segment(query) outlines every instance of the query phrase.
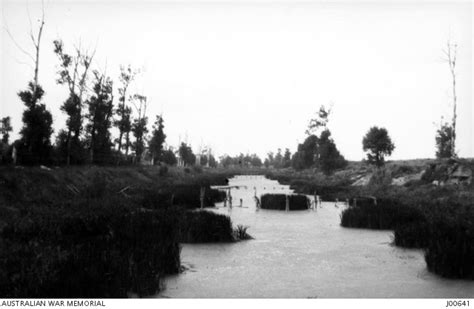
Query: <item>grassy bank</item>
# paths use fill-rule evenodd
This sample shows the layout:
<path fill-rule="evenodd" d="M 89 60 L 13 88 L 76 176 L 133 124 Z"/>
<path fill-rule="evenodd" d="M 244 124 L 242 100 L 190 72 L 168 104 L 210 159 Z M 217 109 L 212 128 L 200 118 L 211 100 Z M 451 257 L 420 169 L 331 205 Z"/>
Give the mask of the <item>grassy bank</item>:
<path fill-rule="evenodd" d="M 103 168 L 92 167 L 45 170 L 38 168 L 1 168 L 0 173 L 0 296 L 5 297 L 127 297 L 130 293 L 142 296 L 153 295 L 160 290 L 163 276 L 180 271 L 180 242 L 228 242 L 236 239 L 230 218 L 211 212 L 186 210 L 200 207 L 200 186 L 206 187 L 205 206 L 211 206 L 222 198 L 222 194 L 209 188 L 211 184 L 221 185 L 226 183 L 227 174 L 213 174 L 173 169 L 164 172 L 162 168 Z"/>

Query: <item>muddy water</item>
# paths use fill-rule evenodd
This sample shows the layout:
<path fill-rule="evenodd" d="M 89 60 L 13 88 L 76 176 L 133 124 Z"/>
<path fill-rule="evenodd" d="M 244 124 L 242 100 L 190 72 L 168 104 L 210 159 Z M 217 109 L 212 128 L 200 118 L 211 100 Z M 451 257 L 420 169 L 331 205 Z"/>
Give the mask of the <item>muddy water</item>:
<path fill-rule="evenodd" d="M 230 185 L 247 186 L 232 190 L 233 208 L 224 208 L 221 202 L 214 211 L 231 216 L 234 225 L 241 224 L 249 226 L 248 232 L 256 239 L 232 244 L 184 244 L 181 255 L 182 263 L 187 269 L 184 273 L 168 277 L 165 282 L 166 288 L 157 297 L 198 298 L 253 298 L 264 297 L 305 298 L 309 297 L 328 298 L 372 298 L 376 297 L 415 298 L 453 298 L 474 296 L 474 282 L 470 281 L 443 279 L 427 271 L 422 251 L 402 249 L 392 246 L 392 233 L 388 231 L 377 231 L 341 228 L 339 224 L 343 204 L 325 203 L 315 211 L 302 211 L 286 212 L 271 210 L 256 210 L 253 198 L 255 186 L 258 195 L 268 193 L 291 192 L 290 188 L 259 176 L 239 176 L 230 180 Z M 239 207 L 241 198 L 243 208 Z"/>

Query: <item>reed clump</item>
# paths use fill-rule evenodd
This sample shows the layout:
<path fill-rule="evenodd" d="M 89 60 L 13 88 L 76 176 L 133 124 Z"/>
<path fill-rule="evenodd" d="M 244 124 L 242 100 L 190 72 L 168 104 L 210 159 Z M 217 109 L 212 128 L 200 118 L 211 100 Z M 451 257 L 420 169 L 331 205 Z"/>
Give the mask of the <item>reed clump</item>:
<path fill-rule="evenodd" d="M 373 199 L 358 199 L 356 206 L 351 199 L 351 205 L 341 213 L 341 226 L 374 229 L 389 229 L 394 231 L 394 244 L 399 247 L 412 248 L 422 248 L 425 252 L 425 260 L 429 271 L 448 278 L 469 279 L 474 279 L 474 204 L 457 191 L 441 190 L 445 193 L 441 195 L 426 195 L 429 191 L 418 191 L 416 198 L 411 199 L 412 204 L 405 204 L 410 200 L 405 196 L 399 200 L 389 199 L 377 199 L 377 205 Z"/>
<path fill-rule="evenodd" d="M 287 195 L 283 194 L 265 194 L 261 196 L 261 208 L 264 209 L 282 210 L 286 210 L 286 203 Z M 289 203 L 289 210 L 307 210 L 308 208 L 309 202 L 308 198 L 304 195 L 288 195 Z"/>
<path fill-rule="evenodd" d="M 234 239 L 237 240 L 246 240 L 253 239 L 253 237 L 247 233 L 247 231 L 249 227 L 247 226 L 241 225 L 237 225 L 237 226 L 234 230 Z"/>
<path fill-rule="evenodd" d="M 180 228 L 180 241 L 186 243 L 205 243 L 228 242 L 234 241 L 232 223 L 230 217 L 225 215 L 219 214 L 209 211 L 201 211 L 187 211 L 181 219 Z"/>
<path fill-rule="evenodd" d="M 128 293 L 135 293 L 141 296 L 152 295 L 159 291 L 161 278 L 167 274 L 178 273 L 180 266 L 179 232 L 178 227 L 179 212 L 170 210 L 160 210 L 146 211 L 120 198 L 109 198 L 105 199 L 82 199 L 66 204 L 61 207 L 38 207 L 27 210 L 21 215 L 8 222 L 1 232 L 0 237 L 0 294 L 4 297 L 22 298 L 27 297 L 59 297 L 63 298 L 92 297 L 127 297 Z"/>
<path fill-rule="evenodd" d="M 474 280 L 474 204 L 469 206 L 457 205 L 452 205 L 458 207 L 456 213 L 447 214 L 435 216 L 430 219 L 430 234 L 425 249 L 425 260 L 427 264 L 428 270 L 447 278 L 457 278 Z"/>
<path fill-rule="evenodd" d="M 420 220 L 422 218 L 422 214 L 418 209 L 411 207 L 392 199 L 377 199 L 365 198 L 367 199 L 358 198 L 356 204 L 353 198 L 349 207 L 343 210 L 341 217 L 341 226 L 345 227 L 360 228 L 376 229 L 380 230 L 393 229 L 397 226 Z"/>

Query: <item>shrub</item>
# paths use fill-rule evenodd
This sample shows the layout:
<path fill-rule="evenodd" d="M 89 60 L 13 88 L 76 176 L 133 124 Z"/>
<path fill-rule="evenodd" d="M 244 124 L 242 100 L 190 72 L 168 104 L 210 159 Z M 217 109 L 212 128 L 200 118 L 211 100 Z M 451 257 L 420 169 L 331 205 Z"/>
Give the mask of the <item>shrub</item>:
<path fill-rule="evenodd" d="M 248 226 L 238 225 L 237 226 L 234 230 L 234 238 L 237 240 L 246 240 L 253 239 L 253 237 L 248 234 L 247 231 L 249 227 Z"/>

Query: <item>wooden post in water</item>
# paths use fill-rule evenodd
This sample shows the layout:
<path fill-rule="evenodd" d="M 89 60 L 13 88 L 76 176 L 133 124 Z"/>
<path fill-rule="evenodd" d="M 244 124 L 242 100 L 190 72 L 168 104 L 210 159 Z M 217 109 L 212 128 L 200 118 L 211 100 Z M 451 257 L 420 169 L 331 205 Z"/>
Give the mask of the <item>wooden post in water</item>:
<path fill-rule="evenodd" d="M 313 210 L 317 210 L 318 204 L 318 200 L 317 193 L 318 192 L 314 191 L 314 206 Z"/>
<path fill-rule="evenodd" d="M 259 199 L 255 194 L 254 198 L 256 205 L 256 210 L 257 212 L 260 208 L 260 201 Z"/>

